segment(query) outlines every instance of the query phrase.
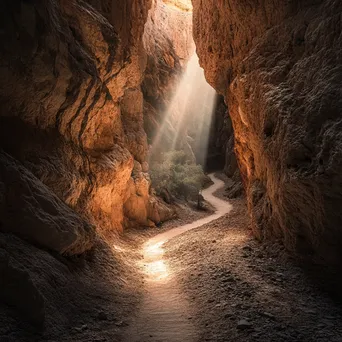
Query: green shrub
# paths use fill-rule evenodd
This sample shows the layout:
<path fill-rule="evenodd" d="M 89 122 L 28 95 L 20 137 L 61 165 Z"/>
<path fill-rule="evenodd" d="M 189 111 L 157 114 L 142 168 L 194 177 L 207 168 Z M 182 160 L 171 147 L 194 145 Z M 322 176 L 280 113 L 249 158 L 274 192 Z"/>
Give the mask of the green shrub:
<path fill-rule="evenodd" d="M 202 188 L 206 180 L 206 177 L 201 166 L 196 164 L 188 159 L 187 155 L 182 151 L 170 151 L 162 155 L 161 161 L 155 161 L 151 163 L 150 173 L 152 184 L 158 195 L 162 195 L 166 191 L 176 198 L 182 198 L 196 200 L 199 192 Z"/>

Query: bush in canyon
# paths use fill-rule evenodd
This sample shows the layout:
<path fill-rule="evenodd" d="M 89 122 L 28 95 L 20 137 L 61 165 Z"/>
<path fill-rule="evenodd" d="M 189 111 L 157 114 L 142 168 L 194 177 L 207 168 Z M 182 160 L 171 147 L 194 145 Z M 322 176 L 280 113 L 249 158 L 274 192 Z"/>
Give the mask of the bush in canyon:
<path fill-rule="evenodd" d="M 201 190 L 207 179 L 200 165 L 196 165 L 193 161 L 189 160 L 185 152 L 181 151 L 171 151 L 162 154 L 161 158 L 157 161 L 152 162 L 150 172 L 152 183 L 158 195 L 164 197 L 166 192 L 177 198 L 183 198 L 186 200 L 197 200 L 200 189 Z"/>

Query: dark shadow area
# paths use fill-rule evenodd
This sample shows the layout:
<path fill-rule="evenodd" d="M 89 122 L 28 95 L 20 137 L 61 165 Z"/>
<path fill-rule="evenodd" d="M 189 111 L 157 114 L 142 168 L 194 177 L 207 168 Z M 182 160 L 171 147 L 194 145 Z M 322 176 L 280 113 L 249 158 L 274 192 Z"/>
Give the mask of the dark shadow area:
<path fill-rule="evenodd" d="M 310 283 L 314 284 L 321 289 L 321 291 L 325 293 L 332 298 L 332 300 L 342 307 L 342 279 L 341 268 L 338 266 L 332 266 L 327 264 L 321 263 L 317 263 L 311 259 L 307 260 L 301 258 L 301 260 L 293 260 L 294 265 L 300 267 L 306 275 Z"/>
<path fill-rule="evenodd" d="M 15 262 L 32 282 L 35 288 L 42 296 L 44 300 L 44 322 L 40 327 L 29 323 L 30 315 L 34 315 L 39 308 L 32 305 L 26 308 L 21 306 L 14 308 L 9 305 L 1 305 L 0 310 L 0 341 L 7 341 L 88 341 L 103 341 L 107 338 L 118 341 L 120 340 L 120 327 L 125 324 L 124 318 L 130 315 L 131 311 L 137 300 L 137 294 L 132 287 L 141 285 L 137 276 L 125 263 L 122 256 L 113 253 L 112 249 L 104 241 L 98 240 L 94 248 L 82 256 L 67 258 L 40 249 L 10 234 L 0 233 L 0 250 L 4 250 L 9 256 L 11 262 Z M 3 278 L 2 291 L 6 291 L 6 278 Z M 26 292 L 25 283 L 21 285 L 21 292 Z"/>

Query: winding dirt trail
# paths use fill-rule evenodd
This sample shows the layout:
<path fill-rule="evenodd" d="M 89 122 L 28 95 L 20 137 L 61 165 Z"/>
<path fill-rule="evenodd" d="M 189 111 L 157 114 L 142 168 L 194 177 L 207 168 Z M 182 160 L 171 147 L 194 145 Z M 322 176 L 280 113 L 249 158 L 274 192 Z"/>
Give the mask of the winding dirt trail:
<path fill-rule="evenodd" d="M 182 292 L 176 278 L 166 264 L 163 256 L 164 252 L 163 245 L 171 239 L 183 233 L 213 221 L 228 213 L 232 210 L 232 206 L 228 203 L 214 196 L 215 192 L 224 186 L 224 182 L 212 175 L 210 177 L 215 184 L 204 190 L 202 194 L 205 199 L 215 207 L 215 213 L 192 223 L 177 227 L 156 236 L 147 241 L 143 247 L 143 260 L 141 266 L 145 274 L 145 281 L 146 287 L 144 297 L 140 309 L 131 325 L 128 328 L 124 335 L 124 341 L 131 342 L 194 342 L 198 341 L 197 328 L 193 325 L 188 300 Z"/>

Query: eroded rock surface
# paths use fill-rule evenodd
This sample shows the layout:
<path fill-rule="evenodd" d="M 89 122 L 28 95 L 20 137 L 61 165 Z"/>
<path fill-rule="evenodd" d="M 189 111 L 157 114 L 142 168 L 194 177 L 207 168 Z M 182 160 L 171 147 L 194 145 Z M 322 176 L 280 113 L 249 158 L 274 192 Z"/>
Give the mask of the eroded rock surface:
<path fill-rule="evenodd" d="M 65 255 L 70 255 L 81 254 L 92 247 L 95 239 L 95 228 L 81 218 L 55 195 L 40 181 L 30 172 L 12 158 L 4 153 L 0 153 L 0 187 L 1 191 L 0 204 L 0 231 L 5 232 L 11 232 L 37 245 Z"/>
<path fill-rule="evenodd" d="M 330 261 L 341 259 L 342 235 L 339 228 L 342 221 L 340 213 L 342 179 L 340 175 L 342 150 L 341 121 L 341 52 L 342 48 L 341 23 L 342 4 L 338 1 L 267 1 L 231 0 L 224 2 L 194 0 L 194 36 L 200 61 L 206 72 L 207 79 L 227 100 L 235 133 L 235 147 L 248 199 L 248 204 L 253 230 L 259 238 L 275 237 L 282 238 L 289 248 L 309 246 Z"/>
<path fill-rule="evenodd" d="M 146 160 L 148 147 L 143 125 L 143 99 L 140 87 L 146 65 L 146 56 L 142 43 L 143 31 L 151 1 L 132 0 L 128 1 L 51 1 L 6 1 L 1 1 L 0 92 L 0 146 L 9 154 L 19 161 L 67 205 L 103 231 L 122 230 L 125 212 L 128 220 L 136 215 L 135 210 L 148 212 L 149 207 L 124 210 L 125 201 L 133 186 L 138 193 L 140 185 L 131 178 L 135 161 L 144 164 Z M 146 179 L 144 203 L 149 203 L 149 179 L 141 171 L 139 177 Z M 150 222 L 146 215 L 144 222 Z"/>

